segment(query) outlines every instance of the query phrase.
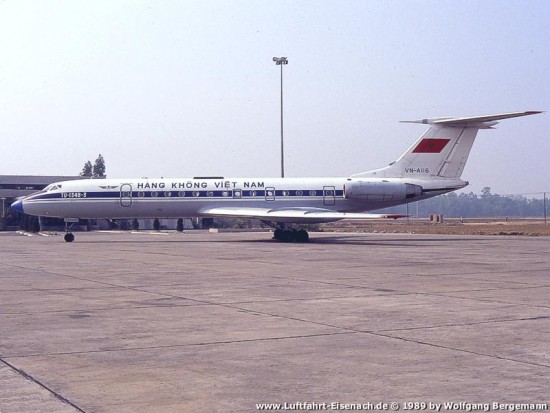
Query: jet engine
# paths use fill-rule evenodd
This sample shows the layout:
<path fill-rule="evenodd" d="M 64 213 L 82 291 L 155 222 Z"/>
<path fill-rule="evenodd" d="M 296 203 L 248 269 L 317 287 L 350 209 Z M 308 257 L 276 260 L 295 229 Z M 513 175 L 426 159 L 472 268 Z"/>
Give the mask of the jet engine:
<path fill-rule="evenodd" d="M 379 182 L 354 181 L 345 184 L 344 195 L 346 199 L 369 200 L 377 200 L 381 201 L 396 200 L 402 200 L 416 197 L 422 195 L 422 187 L 418 185 L 396 182 L 379 181 Z"/>

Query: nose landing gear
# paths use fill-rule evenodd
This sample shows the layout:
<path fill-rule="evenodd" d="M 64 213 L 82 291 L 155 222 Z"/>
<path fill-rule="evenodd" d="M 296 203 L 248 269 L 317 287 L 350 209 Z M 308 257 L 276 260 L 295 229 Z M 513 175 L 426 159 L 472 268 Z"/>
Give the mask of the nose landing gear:
<path fill-rule="evenodd" d="M 65 231 L 64 240 L 69 243 L 74 241 L 75 237 L 73 233 L 69 230 L 74 224 L 79 222 L 79 219 L 75 218 L 65 218 Z"/>

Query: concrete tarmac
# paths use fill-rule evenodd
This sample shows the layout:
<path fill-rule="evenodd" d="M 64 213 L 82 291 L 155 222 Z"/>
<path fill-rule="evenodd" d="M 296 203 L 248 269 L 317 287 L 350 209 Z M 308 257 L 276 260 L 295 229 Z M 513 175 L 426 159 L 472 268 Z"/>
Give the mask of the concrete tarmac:
<path fill-rule="evenodd" d="M 271 241 L 268 233 L 77 233 L 73 244 L 64 243 L 61 235 L 47 237 L 0 234 L 0 413 L 55 412 L 257 412 L 258 403 L 286 403 L 288 409 L 345 411 L 340 404 L 399 403 L 400 411 L 410 407 L 407 402 L 441 403 L 445 402 L 486 403 L 501 403 L 550 403 L 550 237 L 498 237 L 380 234 L 312 234 L 310 244 L 285 244 Z"/>

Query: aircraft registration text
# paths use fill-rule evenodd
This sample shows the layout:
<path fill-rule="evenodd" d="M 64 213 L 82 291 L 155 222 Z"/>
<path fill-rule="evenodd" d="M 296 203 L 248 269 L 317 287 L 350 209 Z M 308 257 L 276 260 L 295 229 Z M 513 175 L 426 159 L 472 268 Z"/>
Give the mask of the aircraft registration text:
<path fill-rule="evenodd" d="M 430 168 L 405 168 L 404 171 L 406 173 L 426 174 L 430 173 L 429 169 Z"/>
<path fill-rule="evenodd" d="M 61 194 L 62 198 L 85 198 L 87 197 L 87 193 L 85 192 L 65 192 Z"/>

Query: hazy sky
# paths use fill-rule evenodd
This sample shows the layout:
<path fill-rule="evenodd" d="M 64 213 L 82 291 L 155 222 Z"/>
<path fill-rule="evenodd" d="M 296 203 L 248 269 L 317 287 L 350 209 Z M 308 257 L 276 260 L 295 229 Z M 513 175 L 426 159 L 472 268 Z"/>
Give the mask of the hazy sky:
<path fill-rule="evenodd" d="M 313 176 L 344 176 L 384 166 L 395 159 L 425 130 L 424 126 L 397 123 L 402 120 L 442 116 L 467 116 L 525 110 L 550 110 L 550 1 L 233 1 L 97 1 L 0 0 L 0 174 L 77 175 L 87 159 L 93 162 L 100 152 L 106 160 L 108 177 L 280 176 L 280 72 L 271 57 L 288 56 L 289 63 L 284 70 L 286 176 Z M 501 122 L 497 130 L 480 131 L 463 175 L 476 193 L 487 185 L 500 194 L 550 191 L 550 112 Z"/>

